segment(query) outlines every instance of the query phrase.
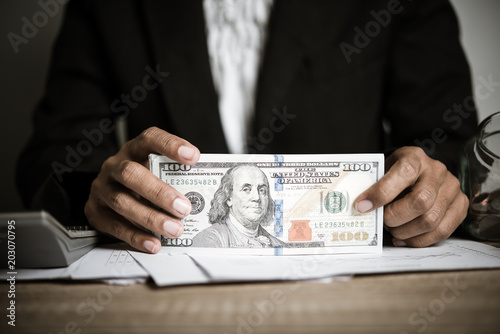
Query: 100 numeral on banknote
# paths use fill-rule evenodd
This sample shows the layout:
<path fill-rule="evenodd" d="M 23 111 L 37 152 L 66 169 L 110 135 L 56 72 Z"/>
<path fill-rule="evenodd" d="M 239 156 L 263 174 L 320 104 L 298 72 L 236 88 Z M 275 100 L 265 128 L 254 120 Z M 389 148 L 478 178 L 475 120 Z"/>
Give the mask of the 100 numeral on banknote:
<path fill-rule="evenodd" d="M 369 253 L 382 252 L 382 208 L 366 214 L 358 213 L 352 206 L 357 196 L 381 178 L 384 170 L 383 154 L 305 155 L 241 155 L 203 154 L 198 163 L 192 166 L 182 165 L 163 156 L 150 155 L 150 170 L 163 181 L 185 195 L 192 202 L 192 213 L 183 219 L 184 233 L 177 240 L 160 236 L 164 251 L 175 253 L 205 253 L 269 255 L 296 254 Z"/>

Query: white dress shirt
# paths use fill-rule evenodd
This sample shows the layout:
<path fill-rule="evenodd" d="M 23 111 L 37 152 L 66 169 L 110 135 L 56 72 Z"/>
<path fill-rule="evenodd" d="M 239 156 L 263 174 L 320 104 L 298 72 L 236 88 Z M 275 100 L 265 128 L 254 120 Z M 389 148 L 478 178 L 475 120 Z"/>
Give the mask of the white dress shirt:
<path fill-rule="evenodd" d="M 248 134 L 254 111 L 257 79 L 266 38 L 266 32 L 272 5 L 272 0 L 204 0 L 203 4 L 207 31 L 207 41 L 211 70 L 216 91 L 218 95 L 219 112 L 226 142 L 230 153 L 245 153 Z"/>

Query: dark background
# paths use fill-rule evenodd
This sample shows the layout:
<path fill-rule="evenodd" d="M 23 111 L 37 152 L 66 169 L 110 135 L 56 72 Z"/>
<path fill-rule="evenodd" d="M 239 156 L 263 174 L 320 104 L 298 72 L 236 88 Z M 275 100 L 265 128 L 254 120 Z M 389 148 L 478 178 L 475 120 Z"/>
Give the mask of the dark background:
<path fill-rule="evenodd" d="M 11 32 L 22 36 L 21 29 L 24 24 L 23 16 L 33 23 L 33 15 L 43 10 L 38 1 L 16 0 L 2 0 L 0 4 L 0 33 L 1 37 L 0 50 L 0 105 L 1 111 L 0 132 L 2 156 L 0 166 L 0 212 L 18 211 L 23 209 L 14 181 L 16 159 L 20 151 L 27 141 L 32 128 L 31 113 L 43 93 L 45 79 L 52 45 L 58 31 L 63 12 L 62 5 L 54 16 L 49 18 L 46 24 L 38 29 L 38 33 L 25 44 L 19 45 L 19 51 L 16 55 L 7 35 Z M 462 31 L 462 41 L 472 68 L 472 79 L 475 86 L 481 76 L 487 79 L 490 74 L 494 82 L 500 82 L 500 15 L 500 0 L 451 0 L 458 14 Z M 496 87 L 487 99 L 477 99 L 480 121 L 495 111 L 500 111 L 500 87 Z M 45 4 L 53 0 L 40 0 Z"/>

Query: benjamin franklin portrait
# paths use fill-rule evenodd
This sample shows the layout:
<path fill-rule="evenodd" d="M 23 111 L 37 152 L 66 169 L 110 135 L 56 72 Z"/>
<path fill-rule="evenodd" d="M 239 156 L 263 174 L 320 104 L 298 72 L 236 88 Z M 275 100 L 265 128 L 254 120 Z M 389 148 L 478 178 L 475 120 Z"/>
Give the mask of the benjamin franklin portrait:
<path fill-rule="evenodd" d="M 229 169 L 221 179 L 221 183 L 212 200 L 209 215 L 209 222 L 213 225 L 194 236 L 192 246 L 218 248 L 222 247 L 253 248 L 284 247 L 284 243 L 269 233 L 262 227 L 273 222 L 274 210 L 274 202 L 270 194 L 269 183 L 267 177 L 258 167 L 248 164 L 242 164 Z"/>

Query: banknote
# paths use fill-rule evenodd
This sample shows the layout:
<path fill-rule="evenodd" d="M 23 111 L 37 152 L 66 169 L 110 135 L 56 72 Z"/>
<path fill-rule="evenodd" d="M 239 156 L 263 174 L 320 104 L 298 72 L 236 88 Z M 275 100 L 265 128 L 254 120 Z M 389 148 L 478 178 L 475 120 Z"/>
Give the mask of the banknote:
<path fill-rule="evenodd" d="M 152 154 L 149 158 L 151 172 L 163 181 L 183 194 L 192 202 L 192 212 L 183 219 L 184 231 L 180 237 L 175 239 L 160 236 L 163 251 L 175 253 L 193 253 L 276 255 L 349 253 L 376 253 L 382 250 L 383 208 L 363 214 L 356 211 L 352 204 L 357 196 L 381 178 L 384 170 L 384 158 L 382 154 L 284 155 L 262 155 L 202 154 L 199 162 L 191 166 L 181 164 L 162 156 Z"/>

